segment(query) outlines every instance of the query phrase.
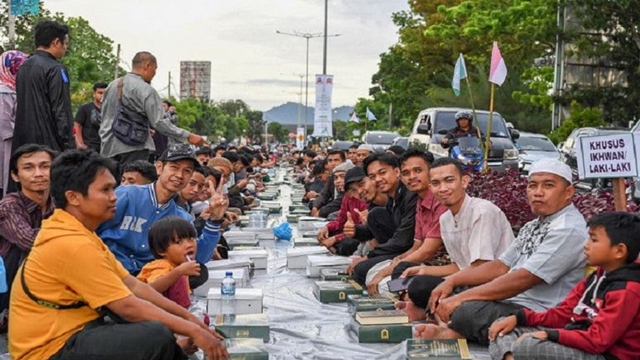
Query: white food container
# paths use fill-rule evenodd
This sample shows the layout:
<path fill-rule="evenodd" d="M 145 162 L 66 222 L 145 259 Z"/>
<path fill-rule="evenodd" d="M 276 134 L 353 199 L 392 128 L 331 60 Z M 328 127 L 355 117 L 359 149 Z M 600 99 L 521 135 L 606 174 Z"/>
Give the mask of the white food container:
<path fill-rule="evenodd" d="M 352 259 L 348 257 L 344 257 L 335 255 L 309 255 L 308 259 L 306 271 L 308 277 L 313 278 L 319 278 L 321 269 L 329 268 L 342 270 L 346 270 L 348 266 L 352 263 Z"/>
<path fill-rule="evenodd" d="M 293 239 L 293 243 L 295 248 L 308 247 L 318 246 L 318 241 L 316 238 L 312 237 L 297 237 Z"/>
<path fill-rule="evenodd" d="M 216 270 L 209 270 L 209 278 L 204 284 L 193 290 L 194 295 L 203 297 L 208 295 L 210 289 L 216 287 L 220 288 L 227 271 L 233 272 L 233 277 L 236 282 L 236 288 L 242 288 L 246 286 L 249 280 L 249 272 L 244 268 L 238 268 L 240 269 Z"/>
<path fill-rule="evenodd" d="M 231 231 L 225 232 L 223 235 L 228 242 L 233 241 L 242 241 L 244 242 L 257 240 L 257 234 L 254 233 L 241 230 L 233 230 Z"/>
<path fill-rule="evenodd" d="M 254 228 L 256 227 L 251 228 L 247 227 L 242 230 L 244 232 L 253 234 L 258 240 L 273 240 L 274 238 L 273 229 L 268 227 L 262 228 Z"/>
<path fill-rule="evenodd" d="M 210 261 L 206 263 L 206 267 L 210 270 L 220 270 L 233 269 L 244 268 L 249 271 L 253 269 L 254 265 L 252 260 L 248 257 L 244 258 L 239 257 L 237 258 L 230 259 L 216 260 Z"/>
<path fill-rule="evenodd" d="M 253 314 L 262 313 L 263 309 L 263 289 L 247 288 L 236 288 L 235 299 L 235 314 Z M 210 315 L 219 315 L 221 312 L 221 307 L 222 303 L 221 298 L 221 291 L 220 287 L 211 287 L 207 295 L 207 313 Z"/>
<path fill-rule="evenodd" d="M 252 260 L 254 264 L 254 269 L 267 269 L 268 255 L 266 250 L 262 249 L 263 250 L 233 250 L 228 252 L 229 259 L 242 258 L 248 258 Z"/>
<path fill-rule="evenodd" d="M 300 232 L 305 231 L 310 231 L 319 230 L 329 223 L 320 218 L 310 217 L 300 217 L 298 220 L 298 229 Z"/>
<path fill-rule="evenodd" d="M 307 260 L 310 255 L 314 255 L 327 254 L 328 250 L 322 246 L 308 246 L 310 247 L 291 248 L 287 248 L 287 268 L 292 269 L 305 269 L 307 266 Z"/>

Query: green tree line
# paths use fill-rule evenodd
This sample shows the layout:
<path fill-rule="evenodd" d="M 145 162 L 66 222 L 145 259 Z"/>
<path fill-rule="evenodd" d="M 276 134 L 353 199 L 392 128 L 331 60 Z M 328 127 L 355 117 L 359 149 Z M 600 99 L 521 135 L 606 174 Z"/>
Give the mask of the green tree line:
<path fill-rule="evenodd" d="M 467 85 L 462 83 L 462 94 L 456 98 L 451 88 L 451 80 L 456 59 L 460 53 L 464 54 L 475 104 L 478 109 L 489 109 L 490 86 L 488 79 L 492 42 L 497 41 L 509 71 L 507 81 L 495 92 L 495 109 L 518 128 L 529 131 L 546 133 L 551 130 L 551 109 L 554 102 L 580 110 L 583 118 L 585 108 L 600 116 L 603 124 L 622 123 L 635 119 L 640 105 L 640 89 L 635 85 L 640 75 L 640 37 L 637 25 L 640 20 L 640 6 L 634 1 L 584 0 L 518 0 L 506 1 L 484 0 L 411 0 L 409 10 L 392 14 L 393 23 L 398 27 L 398 41 L 381 54 L 378 70 L 372 77 L 371 97 L 359 99 L 355 109 L 360 118 L 364 117 L 365 108 L 369 107 L 380 120 L 372 125 L 377 128 L 389 128 L 408 133 L 421 109 L 436 106 L 471 107 Z M 626 80 L 609 87 L 587 84 L 572 86 L 561 94 L 552 94 L 554 70 L 553 63 L 558 36 L 571 45 L 567 57 L 590 60 L 594 66 L 622 71 Z M 572 10 L 575 22 L 580 25 L 563 31 L 557 24 L 558 6 L 565 6 Z M 349 127 L 365 128 L 362 123 L 356 124 L 348 123 Z M 564 128 L 583 123 L 576 120 Z"/>
<path fill-rule="evenodd" d="M 66 55 L 61 61 L 67 68 L 70 76 L 72 105 L 74 110 L 84 103 L 91 101 L 93 84 L 99 82 L 111 82 L 114 78 L 117 65 L 120 76 L 127 71 L 121 68 L 115 52 L 113 40 L 95 30 L 86 19 L 79 17 L 66 17 L 60 13 L 51 13 L 40 1 L 40 15 L 28 14 L 16 17 L 16 49 L 30 54 L 35 50 L 33 29 L 35 24 L 42 19 L 51 19 L 68 25 L 70 29 L 70 45 Z M 176 107 L 180 126 L 196 133 L 209 136 L 213 140 L 224 138 L 230 141 L 241 136 L 246 136 L 261 142 L 264 135 L 264 123 L 262 119 L 262 112 L 251 110 L 243 100 L 232 100 L 220 102 L 189 99 L 179 102 L 171 98 Z M 0 37 L 8 38 L 8 24 L 7 19 L 8 3 L 3 0 L 0 4 Z"/>

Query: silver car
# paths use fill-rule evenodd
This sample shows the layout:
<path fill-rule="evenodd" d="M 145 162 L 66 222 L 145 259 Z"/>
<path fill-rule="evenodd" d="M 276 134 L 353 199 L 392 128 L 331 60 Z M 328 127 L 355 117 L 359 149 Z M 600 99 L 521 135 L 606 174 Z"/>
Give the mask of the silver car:
<path fill-rule="evenodd" d="M 515 145 L 519 151 L 519 168 L 522 173 L 527 174 L 532 163 L 538 160 L 549 158 L 560 160 L 560 154 L 558 150 L 551 140 L 544 135 L 540 134 L 524 132 L 520 132 L 520 137 L 516 140 Z"/>

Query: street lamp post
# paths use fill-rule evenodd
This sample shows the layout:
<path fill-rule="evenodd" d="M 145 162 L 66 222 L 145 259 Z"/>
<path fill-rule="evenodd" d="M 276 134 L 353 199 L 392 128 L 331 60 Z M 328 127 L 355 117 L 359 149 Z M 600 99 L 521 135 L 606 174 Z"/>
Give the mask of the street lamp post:
<path fill-rule="evenodd" d="M 276 30 L 276 34 L 298 37 L 306 39 L 306 70 L 305 75 L 306 79 L 305 102 L 305 116 L 304 120 L 305 138 L 308 132 L 307 126 L 308 118 L 308 104 L 309 82 L 309 78 L 308 80 L 309 72 L 309 40 L 312 38 L 316 38 L 324 36 L 326 39 L 327 35 L 322 33 L 300 33 L 296 31 L 289 33 L 283 32 Z M 327 36 L 334 37 L 341 36 L 339 34 L 332 35 Z"/>
<path fill-rule="evenodd" d="M 309 78 L 308 80 L 309 72 L 309 40 L 312 38 L 318 38 L 324 35 L 321 33 L 302 33 L 296 32 L 290 33 L 282 32 L 276 29 L 276 33 L 282 35 L 292 36 L 304 38 L 306 39 L 306 70 L 305 74 L 306 80 L 305 103 L 305 112 L 304 110 L 305 115 L 304 119 L 305 137 L 307 133 L 308 111 L 308 98 Z"/>
<path fill-rule="evenodd" d="M 324 31 L 323 58 L 323 75 L 327 75 L 327 45 L 328 23 L 328 0 L 325 0 L 324 24 Z"/>

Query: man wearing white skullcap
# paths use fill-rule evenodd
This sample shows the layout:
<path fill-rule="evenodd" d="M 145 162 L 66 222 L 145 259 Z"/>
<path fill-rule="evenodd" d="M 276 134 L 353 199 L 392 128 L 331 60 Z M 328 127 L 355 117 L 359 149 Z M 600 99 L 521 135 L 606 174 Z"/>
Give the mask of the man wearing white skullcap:
<path fill-rule="evenodd" d="M 448 277 L 432 293 L 430 301 L 431 309 L 445 322 L 449 322 L 447 326 L 425 325 L 416 326 L 416 336 L 422 338 L 464 338 L 485 345 L 489 345 L 488 335 L 491 324 L 498 318 L 515 314 L 525 308 L 536 311 L 543 311 L 557 305 L 584 276 L 585 262 L 582 245 L 588 236 L 584 218 L 572 203 L 574 192 L 571 168 L 560 161 L 544 159 L 532 164 L 528 177 L 527 196 L 531 210 L 538 217 L 524 225 L 519 231 L 518 236 L 498 259 L 474 268 L 464 269 Z M 492 348 L 496 353 L 494 358 L 502 358 L 511 350 Z M 453 296 L 452 289 L 460 289 L 466 286 L 471 287 Z"/>

